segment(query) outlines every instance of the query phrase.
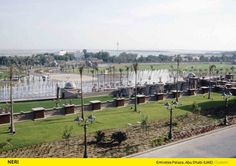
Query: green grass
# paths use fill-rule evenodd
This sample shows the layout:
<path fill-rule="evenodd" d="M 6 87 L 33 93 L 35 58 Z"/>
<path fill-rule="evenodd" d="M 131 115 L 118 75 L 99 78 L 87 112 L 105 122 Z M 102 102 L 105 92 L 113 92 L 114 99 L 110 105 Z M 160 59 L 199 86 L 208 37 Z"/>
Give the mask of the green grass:
<path fill-rule="evenodd" d="M 233 73 L 236 71 L 236 66 L 230 63 L 226 62 L 220 63 L 222 62 L 181 62 L 180 65 L 180 69 L 183 70 L 195 72 L 199 72 L 200 69 L 202 73 L 203 72 L 207 72 L 209 70 L 209 66 L 214 64 L 215 66 L 216 64 L 216 70 L 217 68 L 220 72 L 225 73 L 227 69 L 227 71 Z M 154 70 L 166 69 L 170 69 L 170 67 L 171 65 L 175 67 L 176 67 L 176 63 L 139 63 L 139 70 L 151 70 L 151 68 L 150 66 L 152 65 Z M 111 66 L 115 66 L 116 72 L 117 73 L 119 73 L 119 69 L 121 68 L 123 69 L 123 73 L 126 73 L 126 66 L 132 67 L 132 63 L 122 63 L 120 64 L 111 64 Z M 84 74 L 89 75 L 91 75 L 91 68 L 85 68 L 84 73 Z M 107 67 L 99 67 L 99 73 L 104 70 L 108 68 L 110 66 L 105 66 Z M 64 69 L 68 72 L 73 72 L 73 70 L 71 69 Z M 79 73 L 77 69 L 75 69 L 74 73 Z M 232 66 L 234 66 L 234 70 L 233 71 L 231 70 Z"/>
<path fill-rule="evenodd" d="M 0 80 L 3 79 L 8 76 L 8 73 L 4 71 L 0 71 Z"/>
<path fill-rule="evenodd" d="M 192 70 L 197 69 L 197 70 L 202 69 L 203 72 L 206 68 L 208 70 L 210 65 L 211 65 L 215 64 L 217 69 L 221 69 L 221 67 L 224 71 L 227 67 L 230 71 L 230 69 L 232 66 L 236 67 L 233 64 L 224 62 L 225 63 L 215 62 L 193 62 L 189 63 L 187 62 L 184 62 L 180 63 L 180 69 Z M 163 69 L 170 69 L 170 67 L 172 64 L 175 68 L 176 64 L 177 63 L 139 63 L 139 70 L 151 70 L 151 65 L 154 67 L 152 68 L 156 70 Z M 125 66 L 129 66 L 133 65 L 131 63 L 127 64 L 123 64 L 124 63 L 120 64 L 112 64 L 112 66 L 114 65 L 117 71 L 117 73 L 119 68 L 123 68 L 125 71 Z M 98 69 L 106 69 L 106 67 L 101 67 Z"/>
<path fill-rule="evenodd" d="M 55 100 L 48 100 L 44 101 L 38 101 L 24 102 L 20 102 L 14 103 L 14 112 L 24 112 L 31 111 L 33 107 L 34 108 L 37 107 L 52 108 L 56 106 Z M 84 98 L 84 103 L 86 104 L 93 100 L 96 100 L 105 101 L 113 99 L 113 97 L 111 96 L 97 96 L 95 97 L 90 97 Z M 78 106 L 81 102 L 80 103 L 80 98 L 77 99 L 61 99 L 59 105 L 61 106 L 66 103 L 70 103 L 70 100 L 71 100 L 72 104 L 77 104 Z M 0 108 L 4 108 L 10 105 L 5 104 L 1 103 L 3 104 L 0 104 Z"/>
<path fill-rule="evenodd" d="M 180 62 L 180 69 L 183 70 L 183 69 L 187 70 L 191 70 L 198 69 L 196 70 L 202 69 L 202 71 L 206 70 L 206 69 L 208 70 L 210 65 L 216 65 L 217 70 L 222 68 L 223 70 L 227 68 L 230 70 L 231 67 L 233 66 L 235 66 L 230 63 L 210 62 L 199 62 L 193 63 L 195 62 L 187 63 L 182 62 L 181 64 Z M 176 67 L 176 63 L 164 63 L 166 64 L 162 63 L 164 64 L 152 64 L 154 69 L 169 69 L 172 64 L 175 68 Z M 151 69 L 150 64 L 143 64 L 145 63 L 139 65 L 139 66 L 141 70 L 147 69 Z"/>
<path fill-rule="evenodd" d="M 12 139 L 12 144 L 16 147 L 34 144 L 56 140 L 62 139 L 62 133 L 65 126 L 73 126 L 72 135 L 77 136 L 82 134 L 82 127 L 75 124 L 74 120 L 77 115 L 71 115 L 69 116 L 57 116 L 49 118 L 44 120 L 32 121 L 27 121 L 15 123 L 16 133 L 15 135 L 9 135 L 7 132 L 8 125 L 4 125 L 0 127 L 0 142 L 3 142 L 10 138 Z M 93 124 L 89 126 L 88 131 L 93 132 L 100 130 L 110 129 L 117 128 L 117 129 L 127 127 L 127 123 L 137 124 L 137 121 L 141 121 L 141 115 L 144 114 L 148 116 L 149 121 L 167 120 L 169 116 L 169 111 L 164 107 L 164 103 L 171 100 L 164 100 L 166 101 L 151 102 L 144 104 L 138 106 L 139 114 L 133 111 L 130 106 L 119 108 L 108 108 L 101 111 L 91 112 L 86 112 L 85 115 L 92 114 L 96 116 L 96 120 Z M 212 94 L 213 100 L 209 100 L 205 98 L 201 95 L 198 96 L 184 97 L 181 98 L 178 107 L 174 109 L 173 116 L 177 116 L 186 114 L 187 112 L 191 112 L 191 107 L 194 101 L 200 105 L 200 104 L 206 108 L 212 108 L 217 102 L 217 106 L 223 106 L 222 98 L 220 94 L 216 94 Z M 231 97 L 231 100 L 235 100 L 235 97 Z"/>

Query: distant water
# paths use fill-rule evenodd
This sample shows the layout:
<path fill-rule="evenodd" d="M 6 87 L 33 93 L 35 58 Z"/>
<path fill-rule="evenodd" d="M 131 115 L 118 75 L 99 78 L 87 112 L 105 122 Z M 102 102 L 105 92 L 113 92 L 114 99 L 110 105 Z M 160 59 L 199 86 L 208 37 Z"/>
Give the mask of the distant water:
<path fill-rule="evenodd" d="M 11 49 L 13 50 L 7 49 L 5 50 L 0 50 L 0 56 L 17 56 L 15 55 L 20 56 L 30 56 L 34 54 L 47 53 L 55 53 L 60 51 L 60 49 L 37 49 L 21 50 L 17 50 Z M 73 51 L 75 51 L 74 49 Z"/>
<path fill-rule="evenodd" d="M 97 49 L 89 49 L 86 51 L 91 52 L 98 52 L 100 51 L 109 52 L 110 55 L 118 55 L 123 52 L 136 54 L 139 56 L 144 56 L 153 55 L 157 56 L 161 54 L 166 55 L 172 56 L 178 54 L 214 54 L 212 53 L 217 54 L 221 53 L 221 51 L 216 51 L 198 50 L 109 50 L 103 49 L 105 50 Z M 57 53 L 61 50 L 64 50 L 62 49 L 40 49 L 22 50 L 13 50 L 15 49 L 9 50 L 0 50 L 0 56 L 16 56 L 14 55 L 21 56 L 30 56 L 34 54 L 47 53 Z M 82 49 L 65 49 L 65 51 L 72 52 L 79 56 L 82 51 Z"/>

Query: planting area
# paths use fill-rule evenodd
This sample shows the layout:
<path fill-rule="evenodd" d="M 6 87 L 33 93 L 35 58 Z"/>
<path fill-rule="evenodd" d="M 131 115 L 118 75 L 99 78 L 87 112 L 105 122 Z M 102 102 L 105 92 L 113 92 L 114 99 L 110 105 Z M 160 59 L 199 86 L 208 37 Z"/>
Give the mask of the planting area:
<path fill-rule="evenodd" d="M 96 116 L 95 122 L 88 127 L 89 135 L 89 153 L 93 153 L 89 157 L 120 157 L 129 154 L 147 149 L 156 146 L 167 143 L 165 137 L 167 135 L 168 127 L 169 111 L 163 106 L 167 101 L 171 101 L 170 99 L 163 101 L 155 101 L 144 104 L 138 105 L 138 113 L 133 111 L 133 106 L 129 106 L 120 108 L 111 108 L 93 112 L 86 112 L 86 116 L 92 114 Z M 20 122 L 15 124 L 16 130 L 16 134 L 10 136 L 7 132 L 8 125 L 4 125 L 0 127 L 0 144 L 2 145 L 0 155 L 4 157 L 8 156 L 15 157 L 82 157 L 83 146 L 82 143 L 82 127 L 75 123 L 74 120 L 78 115 L 71 115 L 69 116 L 57 116 L 43 120 L 33 121 L 28 121 Z M 221 94 L 213 93 L 210 101 L 205 96 L 201 95 L 181 98 L 177 108 L 174 108 L 173 116 L 175 117 L 174 124 L 174 131 L 178 133 L 183 131 L 190 132 L 190 134 L 176 134 L 176 139 L 181 139 L 181 137 L 187 137 L 193 135 L 191 132 L 193 128 L 206 127 L 206 129 L 197 129 L 203 132 L 216 128 L 221 124 L 223 116 L 224 102 L 221 96 Z M 115 131 L 124 131 L 129 138 L 118 146 L 110 137 L 111 133 Z M 94 136 L 96 131 L 99 130 L 104 131 L 107 136 L 102 143 L 98 144 L 94 143 Z M 72 127 L 71 136 L 68 141 L 62 140 L 66 125 L 68 128 Z M 231 97 L 229 102 L 232 110 L 236 97 Z M 193 101 L 202 109 L 200 110 L 193 110 Z M 15 149 L 8 151 L 3 150 Z M 25 147 L 22 149 L 19 147 Z"/>

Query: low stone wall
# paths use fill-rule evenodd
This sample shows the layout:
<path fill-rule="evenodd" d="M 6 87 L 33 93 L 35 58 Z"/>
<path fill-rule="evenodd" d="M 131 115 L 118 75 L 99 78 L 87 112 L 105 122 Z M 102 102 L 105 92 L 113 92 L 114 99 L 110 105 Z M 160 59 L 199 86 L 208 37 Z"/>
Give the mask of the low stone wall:
<path fill-rule="evenodd" d="M 75 110 L 71 113 L 65 113 L 65 108 L 63 107 L 57 107 L 46 109 L 44 111 L 44 118 L 47 118 L 52 116 L 59 115 L 75 114 L 80 112 L 81 110 L 81 106 L 79 105 L 73 105 L 74 109 Z M 31 111 L 29 112 L 14 113 L 14 121 L 33 120 L 34 120 L 34 112 Z M 105 108 L 116 107 L 116 100 L 110 100 L 112 101 L 107 101 L 101 102 L 101 110 Z M 135 104 L 135 99 L 134 97 L 129 99 L 124 99 L 124 106 Z M 146 96 L 145 98 L 145 102 L 154 101 L 158 101 L 155 95 L 150 95 L 152 96 Z M 84 104 L 84 111 L 92 111 L 92 107 L 91 103 L 89 104 Z M 173 98 L 173 96 L 171 92 L 169 93 L 164 93 L 163 95 L 163 99 L 168 98 Z M 186 92 L 181 92 L 181 95 L 179 96 L 188 95 L 188 93 Z M 4 114 L 0 114 L 0 118 L 4 118 L 5 112 Z M 200 90 L 196 90 L 197 93 Z M 3 122 L 2 124 L 4 124 Z"/>
<path fill-rule="evenodd" d="M 45 109 L 44 113 L 46 118 L 47 117 L 58 115 L 64 115 L 65 113 L 64 112 L 64 108 L 62 107 L 58 107 L 56 108 L 57 107 L 53 107 L 55 108 Z"/>
<path fill-rule="evenodd" d="M 28 120 L 32 120 L 34 116 L 33 113 L 34 112 L 23 112 L 19 113 L 14 113 L 14 114 L 13 118 L 14 116 L 14 121 L 19 121 Z"/>
<path fill-rule="evenodd" d="M 112 94 L 113 90 L 109 91 L 108 91 L 94 92 L 84 93 L 84 95 L 82 96 L 86 97 L 97 96 L 110 95 Z"/>
<path fill-rule="evenodd" d="M 115 100 L 111 100 L 113 101 L 101 102 L 101 108 L 114 107 L 115 107 Z"/>

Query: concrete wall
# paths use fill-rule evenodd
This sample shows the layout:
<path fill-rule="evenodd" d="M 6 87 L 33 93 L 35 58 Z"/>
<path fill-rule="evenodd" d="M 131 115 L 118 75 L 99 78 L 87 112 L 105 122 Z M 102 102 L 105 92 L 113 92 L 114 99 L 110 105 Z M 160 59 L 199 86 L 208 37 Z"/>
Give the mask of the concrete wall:
<path fill-rule="evenodd" d="M 65 115 L 64 107 L 56 107 L 58 108 L 53 107 L 55 108 L 45 109 L 44 114 L 45 118 L 57 115 Z M 30 120 L 34 120 L 34 113 L 30 111 L 31 112 L 28 112 L 14 113 L 14 120 L 17 121 Z M 107 108 L 116 107 L 115 100 L 113 100 L 109 101 L 101 102 L 101 110 L 105 108 Z M 131 99 L 126 99 L 124 100 L 124 104 L 125 106 L 134 104 L 135 102 L 135 98 L 129 98 Z M 146 96 L 146 102 L 151 101 L 156 101 L 155 96 L 153 95 L 149 96 Z M 92 109 L 91 104 L 85 104 L 84 107 L 84 111 L 92 111 Z M 81 106 L 79 105 L 75 105 L 75 110 L 74 112 L 75 114 L 80 112 L 81 110 Z M 168 93 L 164 94 L 164 99 L 167 98 L 172 98 L 173 94 L 172 96 L 171 93 Z M 183 95 L 186 95 L 186 93 L 184 92 L 180 93 Z M 3 114 L 0 114 L 0 116 L 2 115 L 3 117 Z"/>

